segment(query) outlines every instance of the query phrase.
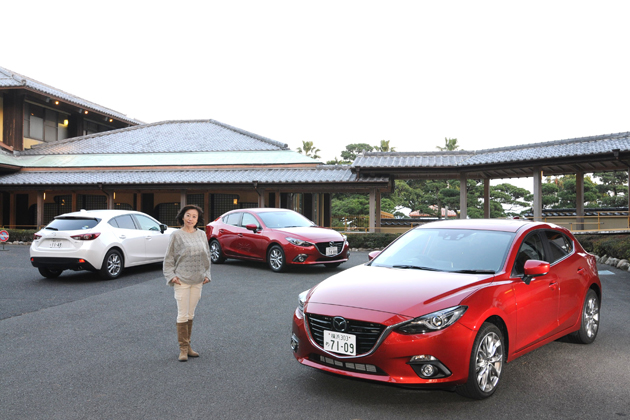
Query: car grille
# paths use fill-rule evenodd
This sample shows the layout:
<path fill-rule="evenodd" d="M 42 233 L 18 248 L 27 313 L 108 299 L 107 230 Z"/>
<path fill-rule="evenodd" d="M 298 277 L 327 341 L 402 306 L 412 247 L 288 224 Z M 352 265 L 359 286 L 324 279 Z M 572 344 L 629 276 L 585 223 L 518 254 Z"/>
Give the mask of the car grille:
<path fill-rule="evenodd" d="M 315 244 L 321 254 L 326 256 L 326 248 L 331 247 L 331 242 L 320 242 L 322 243 L 317 243 Z M 344 243 L 344 241 L 340 241 L 338 242 L 333 242 L 333 247 L 334 245 L 337 249 L 337 255 L 341 253 L 343 249 Z"/>
<path fill-rule="evenodd" d="M 386 327 L 380 324 L 351 320 L 346 320 L 348 324 L 345 332 L 356 336 L 357 355 L 361 355 L 369 352 L 376 344 L 383 331 Z M 307 314 L 311 336 L 320 347 L 324 348 L 323 340 L 324 330 L 334 331 L 332 324 L 333 317 L 311 314 Z"/>
<path fill-rule="evenodd" d="M 349 371 L 362 373 L 366 374 L 381 375 L 386 375 L 386 372 L 374 365 L 343 361 L 336 360 L 327 356 L 326 356 L 313 353 L 309 355 L 309 359 L 313 362 L 334 367 L 338 369 Z"/>

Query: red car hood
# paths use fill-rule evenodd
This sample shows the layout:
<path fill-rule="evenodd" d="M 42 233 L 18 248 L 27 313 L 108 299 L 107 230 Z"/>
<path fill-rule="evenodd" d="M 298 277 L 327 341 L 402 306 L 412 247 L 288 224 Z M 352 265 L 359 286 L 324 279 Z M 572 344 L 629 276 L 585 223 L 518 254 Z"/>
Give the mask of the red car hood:
<path fill-rule="evenodd" d="M 340 233 L 331 229 L 316 227 L 296 227 L 294 228 L 273 229 L 277 232 L 282 232 L 289 236 L 298 237 L 296 238 L 312 242 L 324 242 L 333 241 L 338 242 L 344 240 Z"/>
<path fill-rule="evenodd" d="M 366 309 L 413 317 L 421 316 L 434 311 L 458 305 L 464 298 L 483 285 L 492 282 L 494 276 L 486 274 L 482 275 L 464 274 L 408 269 L 399 269 L 361 265 L 345 271 L 329 278 L 313 288 L 306 303 L 317 303 Z"/>

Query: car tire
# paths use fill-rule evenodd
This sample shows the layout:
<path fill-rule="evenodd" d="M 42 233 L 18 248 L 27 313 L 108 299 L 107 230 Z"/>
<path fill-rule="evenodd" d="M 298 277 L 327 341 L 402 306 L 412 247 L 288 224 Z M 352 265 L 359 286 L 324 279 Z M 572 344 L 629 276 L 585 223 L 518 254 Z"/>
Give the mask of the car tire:
<path fill-rule="evenodd" d="M 584 344 L 591 344 L 595 339 L 599 329 L 600 309 L 599 298 L 594 290 L 590 289 L 586 295 L 581 313 L 581 325 L 580 329 L 571 335 L 572 340 L 577 343 Z"/>
<path fill-rule="evenodd" d="M 476 399 L 484 399 L 490 397 L 495 391 L 498 385 L 503 366 L 506 356 L 504 352 L 504 338 L 500 329 L 492 323 L 486 322 L 481 327 L 475 339 L 471 353 L 468 379 L 465 384 L 456 387 L 456 392 L 465 397 Z"/>
<path fill-rule="evenodd" d="M 227 259 L 223 256 L 222 249 L 218 240 L 214 239 L 209 243 L 211 262 L 214 264 L 220 264 L 222 263 Z"/>
<path fill-rule="evenodd" d="M 269 250 L 267 256 L 267 261 L 269 266 L 272 271 L 277 272 L 282 272 L 286 270 L 286 259 L 285 254 L 281 246 L 277 245 L 273 245 Z"/>
<path fill-rule="evenodd" d="M 101 278 L 107 280 L 118 278 L 121 274 L 123 270 L 123 258 L 121 252 L 115 249 L 111 249 L 113 250 L 108 251 L 103 261 L 103 263 L 99 272 Z"/>
<path fill-rule="evenodd" d="M 47 268 L 39 267 L 38 270 L 40 274 L 44 277 L 52 279 L 52 278 L 56 278 L 60 276 L 63 270 L 57 269 L 51 269 Z"/>

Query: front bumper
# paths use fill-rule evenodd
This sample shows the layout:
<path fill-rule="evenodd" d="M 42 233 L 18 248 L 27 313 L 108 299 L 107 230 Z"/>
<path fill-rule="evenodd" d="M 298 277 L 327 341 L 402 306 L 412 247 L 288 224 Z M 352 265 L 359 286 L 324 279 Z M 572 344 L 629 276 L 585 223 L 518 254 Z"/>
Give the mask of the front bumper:
<path fill-rule="evenodd" d="M 460 323 L 456 323 L 441 331 L 417 335 L 408 335 L 400 334 L 391 329 L 386 329 L 384 333 L 385 337 L 369 352 L 361 356 L 346 356 L 326 351 L 315 342 L 307 330 L 307 322 L 298 309 L 293 316 L 292 339 L 292 347 L 295 358 L 302 364 L 318 369 L 344 376 L 408 386 L 446 388 L 467 382 L 470 356 L 476 332 L 471 330 Z M 437 373 L 431 377 L 422 377 L 422 365 L 432 363 L 437 369 Z M 341 312 L 324 314 L 330 316 L 343 316 L 347 319 L 353 319 L 351 314 Z M 433 360 L 423 358 L 418 356 L 432 356 Z"/>

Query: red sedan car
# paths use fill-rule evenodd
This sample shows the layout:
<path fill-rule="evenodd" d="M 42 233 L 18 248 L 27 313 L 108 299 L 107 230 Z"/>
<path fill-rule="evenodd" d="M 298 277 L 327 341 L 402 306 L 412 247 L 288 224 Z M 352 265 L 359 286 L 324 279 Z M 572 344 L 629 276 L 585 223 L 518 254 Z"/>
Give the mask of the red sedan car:
<path fill-rule="evenodd" d="M 290 265 L 302 265 L 323 264 L 328 267 L 336 267 L 349 259 L 349 247 L 345 236 L 331 229 L 319 227 L 302 215 L 291 210 L 271 208 L 252 208 L 229 211 L 206 226 L 206 232 L 210 247 L 212 262 L 216 264 L 224 262 L 226 258 L 231 258 L 267 262 L 270 268 L 277 273 L 283 271 Z"/>
<path fill-rule="evenodd" d="M 345 376 L 409 386 L 448 388 L 468 397 L 482 399 L 491 396 L 498 386 L 504 364 L 558 338 L 569 335 L 577 342 L 589 344 L 595 340 L 598 330 L 602 290 L 594 257 L 586 252 L 568 230 L 552 224 L 510 220 L 463 220 L 430 223 L 407 232 L 368 262 L 333 276 L 301 294 L 293 320 L 291 343 L 296 359 L 304 365 Z"/>

